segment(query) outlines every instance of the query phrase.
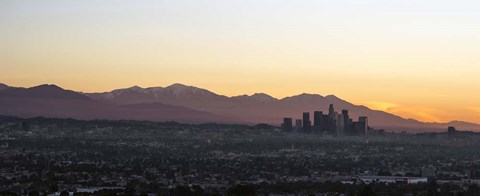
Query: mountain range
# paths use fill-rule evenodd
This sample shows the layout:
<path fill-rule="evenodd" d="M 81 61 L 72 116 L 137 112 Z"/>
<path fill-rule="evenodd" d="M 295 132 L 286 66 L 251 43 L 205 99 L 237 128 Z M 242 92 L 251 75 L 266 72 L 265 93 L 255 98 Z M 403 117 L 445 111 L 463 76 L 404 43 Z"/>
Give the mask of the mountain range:
<path fill-rule="evenodd" d="M 205 112 L 183 107 L 168 105 L 160 103 L 145 103 L 127 104 L 119 105 L 95 100 L 84 94 L 72 91 L 66 90 L 54 85 L 41 85 L 30 88 L 21 88 L 7 87 L 0 91 L 0 115 L 7 115 L 23 117 L 34 117 L 41 116 L 46 117 L 69 118 L 87 120 L 100 119 L 123 120 L 138 120 L 161 121 L 175 121 L 196 123 L 211 122 L 234 123 L 234 120 Z"/>
<path fill-rule="evenodd" d="M 278 99 L 264 93 L 258 93 L 251 95 L 244 95 L 229 97 L 217 94 L 205 89 L 181 84 L 174 84 L 167 87 L 158 87 L 142 88 L 137 86 L 100 93 L 85 93 L 66 90 L 54 85 L 42 85 L 30 88 L 18 88 L 0 84 L 0 115 L 10 115 L 24 117 L 33 117 L 37 116 L 84 119 L 94 119 L 168 121 L 174 121 L 194 123 L 212 122 L 223 123 L 240 123 L 249 124 L 266 123 L 279 125 L 284 117 L 301 118 L 302 112 L 328 111 L 328 107 L 331 103 L 339 113 L 343 109 L 348 109 L 351 117 L 355 119 L 361 116 L 368 116 L 370 125 L 375 128 L 382 128 L 394 131 L 422 132 L 427 131 L 445 131 L 448 126 L 455 126 L 459 129 L 466 130 L 480 131 L 480 124 L 457 121 L 446 123 L 426 123 L 411 119 L 406 119 L 386 112 L 370 109 L 364 106 L 352 104 L 333 95 L 323 96 L 316 94 L 304 94 Z"/>

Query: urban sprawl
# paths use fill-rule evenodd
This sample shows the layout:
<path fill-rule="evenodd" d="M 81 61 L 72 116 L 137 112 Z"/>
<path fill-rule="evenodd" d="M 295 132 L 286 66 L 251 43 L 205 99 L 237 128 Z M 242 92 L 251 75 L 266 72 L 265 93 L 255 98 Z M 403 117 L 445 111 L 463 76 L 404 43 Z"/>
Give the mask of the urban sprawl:
<path fill-rule="evenodd" d="M 349 119 L 348 110 L 336 115 L 332 105 L 328 113 L 314 112 L 312 125 L 308 112 L 293 127 L 291 118 L 285 118 L 282 127 L 268 125 L 184 124 L 174 122 L 114 121 L 103 120 L 85 121 L 70 119 L 0 117 L 0 195 L 403 195 L 478 195 L 480 183 L 480 134 L 456 130 L 452 127 L 440 133 L 401 133 L 368 131 L 368 119 L 362 116 L 356 123 Z M 343 135 L 353 137 L 337 137 Z"/>

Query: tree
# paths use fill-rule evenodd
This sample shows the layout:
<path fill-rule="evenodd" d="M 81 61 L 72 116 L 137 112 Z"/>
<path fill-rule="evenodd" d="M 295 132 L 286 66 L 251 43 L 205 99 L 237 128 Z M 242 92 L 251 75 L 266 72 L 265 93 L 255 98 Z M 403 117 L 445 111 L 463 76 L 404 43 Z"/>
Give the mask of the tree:
<path fill-rule="evenodd" d="M 477 186 L 479 185 L 473 184 L 469 186 L 467 190 L 467 195 L 472 196 L 480 196 L 480 188 Z"/>
<path fill-rule="evenodd" d="M 376 194 L 373 190 L 371 186 L 372 185 L 367 185 L 367 187 L 366 185 L 360 193 L 361 196 L 376 196 Z"/>
<path fill-rule="evenodd" d="M 192 187 L 193 191 L 193 195 L 198 196 L 202 196 L 204 195 L 204 191 L 202 187 L 198 185 L 195 185 Z"/>
<path fill-rule="evenodd" d="M 238 185 L 231 188 L 227 191 L 227 195 L 230 196 L 250 196 L 255 195 L 256 192 L 254 187 L 251 185 Z"/>
<path fill-rule="evenodd" d="M 171 190 L 171 195 L 176 196 L 188 196 L 192 194 L 189 187 L 183 186 L 177 186 L 177 187 Z"/>
<path fill-rule="evenodd" d="M 29 192 L 28 195 L 29 196 L 40 196 L 40 193 L 38 191 L 34 190 L 33 190 Z"/>
<path fill-rule="evenodd" d="M 69 196 L 69 193 L 66 191 L 62 191 L 60 194 L 60 196 Z"/>

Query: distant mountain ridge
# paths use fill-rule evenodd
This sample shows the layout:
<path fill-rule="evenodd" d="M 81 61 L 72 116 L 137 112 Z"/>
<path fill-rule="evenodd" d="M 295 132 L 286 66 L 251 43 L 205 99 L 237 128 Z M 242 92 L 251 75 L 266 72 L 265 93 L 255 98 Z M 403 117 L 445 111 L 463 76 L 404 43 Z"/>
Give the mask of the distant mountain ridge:
<path fill-rule="evenodd" d="M 174 121 L 196 123 L 211 122 L 232 123 L 236 121 L 227 117 L 217 115 L 180 106 L 174 106 L 161 103 L 143 103 L 119 105 L 95 100 L 83 94 L 74 91 L 66 90 L 54 85 L 41 85 L 36 87 L 26 88 L 15 88 L 13 87 L 0 90 L 0 115 L 6 115 L 24 117 L 38 117 L 36 116 L 63 118 L 72 118 L 86 120 L 100 119 L 121 120 L 139 120 L 162 121 Z"/>
<path fill-rule="evenodd" d="M 372 110 L 364 106 L 360 106 L 352 104 L 333 95 L 322 96 L 317 94 L 309 94 L 305 93 L 281 99 L 278 99 L 264 93 L 256 93 L 252 95 L 244 95 L 229 97 L 223 95 L 219 95 L 208 90 L 176 83 L 166 87 L 141 88 L 139 87 L 116 90 L 111 92 L 87 94 L 86 95 L 94 99 L 119 104 L 146 103 L 163 103 L 171 105 L 186 107 L 215 114 L 229 116 L 245 122 L 256 123 L 269 123 L 278 125 L 283 117 L 301 118 L 302 112 L 324 111 L 328 111 L 329 104 L 334 104 L 336 111 L 341 112 L 342 109 L 348 109 L 352 118 L 357 118 L 364 115 L 369 117 L 370 124 L 378 128 L 386 128 L 400 131 L 405 130 L 409 131 L 413 130 L 436 131 L 440 129 L 446 129 L 447 126 L 456 125 L 459 129 L 466 128 L 480 131 L 480 125 L 472 123 L 468 124 L 464 123 L 426 123 L 411 119 L 407 119 L 382 111 Z"/>
<path fill-rule="evenodd" d="M 279 100 L 267 94 L 263 93 L 256 93 L 252 95 L 243 95 L 231 97 L 233 99 L 242 101 L 257 101 L 267 103 L 269 103 L 274 102 Z"/>
<path fill-rule="evenodd" d="M 67 99 L 79 99 L 88 100 L 89 97 L 70 90 L 65 90 L 55 85 L 44 84 L 44 85 L 37 86 L 30 88 L 7 88 L 3 90 L 0 94 L 0 96 L 4 97 L 31 98 L 44 98 Z"/>
<path fill-rule="evenodd" d="M 159 102 L 159 100 L 172 100 L 168 102 L 161 102 L 166 104 L 170 104 L 170 102 L 176 103 L 175 100 L 181 100 L 182 102 L 190 100 L 199 98 L 210 101 L 220 101 L 228 98 L 225 96 L 220 96 L 207 90 L 198 88 L 191 86 L 182 85 L 177 83 L 164 88 L 162 87 L 157 87 L 143 88 L 135 86 L 129 88 L 121 89 L 114 90 L 110 92 L 98 93 L 84 93 L 93 99 L 111 102 L 119 104 L 127 104 L 150 103 Z"/>
<path fill-rule="evenodd" d="M 10 88 L 10 87 L 2 83 L 0 83 L 0 91 L 4 90 L 8 88 Z"/>
<path fill-rule="evenodd" d="M 448 123 L 426 123 L 411 119 L 407 119 L 382 111 L 372 110 L 364 106 L 355 105 L 332 95 L 323 96 L 316 94 L 302 94 L 278 99 L 264 93 L 256 93 L 252 95 L 244 95 L 229 97 L 217 94 L 208 90 L 176 83 L 166 87 L 158 87 L 142 88 L 137 86 L 100 93 L 81 93 L 63 89 L 54 85 L 42 85 L 30 88 L 18 88 L 0 84 L 0 115 L 11 115 L 23 117 L 33 117 L 37 116 L 84 119 L 113 119 L 165 121 L 195 122 L 244 123 L 254 124 L 265 123 L 279 125 L 284 117 L 301 118 L 302 112 L 322 111 L 327 112 L 329 104 L 334 104 L 336 111 L 340 113 L 342 109 L 348 109 L 351 117 L 355 119 L 361 116 L 368 116 L 370 125 L 376 128 L 385 128 L 389 130 L 400 131 L 445 131 L 447 126 L 455 126 L 461 130 L 469 130 L 480 131 L 480 124 L 455 121 Z"/>

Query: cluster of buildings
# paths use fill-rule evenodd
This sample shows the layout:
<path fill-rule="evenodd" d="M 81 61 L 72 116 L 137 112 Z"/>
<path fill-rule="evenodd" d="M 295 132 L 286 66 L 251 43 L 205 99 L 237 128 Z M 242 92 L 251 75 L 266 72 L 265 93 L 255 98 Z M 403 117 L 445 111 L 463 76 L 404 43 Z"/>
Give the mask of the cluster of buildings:
<path fill-rule="evenodd" d="M 334 108 L 333 104 L 330 104 L 328 113 L 326 115 L 321 111 L 315 111 L 313 114 L 313 125 L 312 123 L 309 112 L 303 112 L 303 119 L 295 119 L 295 127 L 293 124 L 293 119 L 288 117 L 283 120 L 282 128 L 288 132 L 292 131 L 296 131 L 308 133 L 313 133 L 326 134 L 334 136 L 362 136 L 367 134 L 368 130 L 368 118 L 365 116 L 361 116 L 356 122 L 351 119 L 349 115 L 348 110 L 344 110 L 340 113 L 336 112 Z"/>
<path fill-rule="evenodd" d="M 367 184 L 375 183 L 396 184 L 415 184 L 426 183 L 428 182 L 428 178 L 424 177 L 416 177 L 396 176 L 359 176 L 354 180 L 359 180 L 364 183 Z M 346 181 L 342 181 L 342 183 L 347 183 L 351 184 L 350 182 Z"/>

